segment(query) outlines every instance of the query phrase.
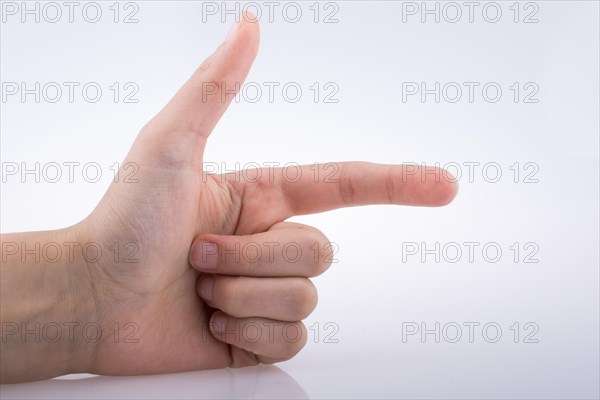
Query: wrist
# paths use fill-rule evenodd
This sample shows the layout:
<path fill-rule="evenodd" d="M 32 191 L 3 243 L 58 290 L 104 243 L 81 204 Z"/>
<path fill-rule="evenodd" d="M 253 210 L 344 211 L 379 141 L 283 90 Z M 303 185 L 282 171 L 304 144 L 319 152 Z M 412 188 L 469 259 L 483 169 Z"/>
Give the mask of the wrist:
<path fill-rule="evenodd" d="M 57 236 L 62 240 L 69 253 L 65 258 L 61 268 L 63 272 L 60 277 L 66 282 L 65 294 L 68 298 L 64 303 L 63 311 L 66 319 L 63 325 L 63 334 L 67 335 L 66 348 L 67 354 L 66 373 L 92 373 L 95 355 L 106 329 L 101 320 L 100 305 L 97 283 L 97 276 L 99 259 L 103 256 L 98 243 L 91 241 L 85 228 L 85 220 L 76 225 L 56 231 Z"/>
<path fill-rule="evenodd" d="M 54 231 L 2 234 L 2 256 L 0 301 L 2 326 L 2 381 L 15 382 L 50 378 L 69 373 L 89 371 L 97 343 L 92 340 L 94 333 L 90 327 L 86 333 L 82 330 L 88 322 L 97 322 L 93 280 L 81 248 L 86 242 L 79 225 Z"/>

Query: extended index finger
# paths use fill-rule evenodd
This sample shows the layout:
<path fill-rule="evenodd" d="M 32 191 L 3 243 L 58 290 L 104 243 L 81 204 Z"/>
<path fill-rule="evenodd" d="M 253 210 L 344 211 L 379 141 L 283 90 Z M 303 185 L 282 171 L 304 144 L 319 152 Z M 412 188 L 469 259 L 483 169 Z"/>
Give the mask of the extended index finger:
<path fill-rule="evenodd" d="M 286 203 L 290 213 L 294 215 L 315 213 L 345 207 L 375 204 L 389 204 L 419 206 L 442 206 L 451 202 L 457 193 L 456 179 L 446 171 L 436 167 L 427 167 L 411 164 L 389 165 L 360 162 L 346 162 L 304 166 L 299 167 L 301 172 L 298 180 L 290 179 L 291 172 L 280 173 L 278 184 L 285 195 Z"/>
<path fill-rule="evenodd" d="M 247 218 L 261 214 L 268 213 L 265 223 L 286 219 L 292 216 L 322 212 L 339 208 L 365 205 L 384 204 L 419 206 L 442 206 L 451 202 L 457 194 L 458 185 L 453 175 L 441 168 L 411 164 L 390 165 L 361 162 L 344 162 L 340 163 L 317 164 L 282 168 L 257 170 L 255 175 L 249 172 L 248 176 L 260 176 L 255 182 L 247 182 L 242 185 L 244 197 L 244 212 L 248 214 Z M 242 226 L 246 216 L 241 215 Z"/>

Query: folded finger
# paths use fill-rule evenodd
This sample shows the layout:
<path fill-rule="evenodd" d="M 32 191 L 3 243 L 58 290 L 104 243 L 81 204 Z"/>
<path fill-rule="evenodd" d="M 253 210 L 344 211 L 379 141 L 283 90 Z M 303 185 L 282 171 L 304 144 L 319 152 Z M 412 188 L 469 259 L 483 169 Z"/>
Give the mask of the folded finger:
<path fill-rule="evenodd" d="M 195 239 L 191 246 L 189 260 L 192 266 L 202 272 L 223 275 L 262 276 L 281 277 L 312 277 L 320 274 L 328 268 L 332 261 L 334 247 L 321 232 L 314 228 L 304 225 L 286 222 L 273 225 L 268 231 L 252 235 L 227 235 L 205 234 L 201 235 Z"/>
<path fill-rule="evenodd" d="M 305 318 L 315 309 L 317 302 L 317 292 L 315 287 L 309 279 L 296 277 L 272 278 L 263 278 L 236 276 L 229 276 L 204 274 L 198 281 L 197 290 L 200 297 L 212 307 L 219 309 L 232 316 L 240 318 L 251 317 L 261 317 L 284 321 L 297 321 Z"/>
<path fill-rule="evenodd" d="M 286 322 L 262 318 L 236 318 L 217 310 L 212 316 L 209 325 L 212 335 L 217 339 L 253 355 L 257 356 L 257 361 L 265 363 L 271 363 L 290 359 L 303 348 L 307 340 L 307 330 L 302 322 Z M 234 359 L 231 366 L 242 366 L 247 365 L 247 360 L 239 361 Z"/>

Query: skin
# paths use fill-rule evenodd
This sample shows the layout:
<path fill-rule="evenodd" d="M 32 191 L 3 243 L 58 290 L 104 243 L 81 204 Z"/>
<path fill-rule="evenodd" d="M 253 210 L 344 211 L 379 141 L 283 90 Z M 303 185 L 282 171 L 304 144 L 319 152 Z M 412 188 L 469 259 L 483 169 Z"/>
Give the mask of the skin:
<path fill-rule="evenodd" d="M 284 221 L 292 216 L 320 212 L 341 207 L 375 204 L 442 206 L 454 199 L 458 186 L 450 180 L 424 174 L 404 166 L 352 162 L 335 164 L 339 169 L 334 180 L 316 179 L 314 168 L 302 167 L 300 181 L 285 179 L 281 170 L 263 171 L 260 182 L 245 182 L 232 176 L 209 175 L 202 171 L 202 156 L 209 135 L 227 107 L 234 94 L 206 96 L 205 82 L 232 88 L 244 80 L 257 53 L 259 38 L 258 24 L 243 18 L 233 27 L 224 43 L 205 61 L 158 115 L 143 127 L 124 162 L 122 174 L 127 175 L 129 166 L 137 164 L 136 183 L 114 182 L 93 212 L 77 225 L 57 231 L 3 234 L 0 302 L 3 331 L 0 380 L 4 383 L 36 380 L 78 372 L 111 375 L 133 375 L 255 365 L 286 360 L 297 354 L 306 342 L 307 333 L 302 321 L 318 303 L 316 289 L 308 278 L 324 272 L 330 264 L 331 250 L 326 237 L 314 227 Z M 107 255 L 91 262 L 78 252 L 49 266 L 12 249 L 9 243 L 20 243 L 31 249 L 47 243 L 94 243 Z M 70 322 L 99 324 L 103 333 L 99 340 L 84 340 L 78 330 L 70 341 L 65 328 L 59 341 L 34 340 L 34 334 L 11 333 L 8 329 L 41 326 L 53 322 L 63 325 Z M 133 264 L 112 257 L 111 247 L 116 243 L 121 247 L 133 243 L 137 252 Z M 301 258 L 292 263 L 279 249 L 290 243 L 303 249 Z M 236 242 L 241 249 L 251 243 L 262 248 L 260 260 L 236 249 Z M 320 165 L 321 178 L 332 171 L 327 165 Z M 118 340 L 114 340 L 114 324 L 120 327 Z M 268 243 L 277 243 L 276 250 L 270 254 Z M 211 269 L 201 265 L 217 258 Z M 137 343 L 124 338 L 131 332 Z"/>

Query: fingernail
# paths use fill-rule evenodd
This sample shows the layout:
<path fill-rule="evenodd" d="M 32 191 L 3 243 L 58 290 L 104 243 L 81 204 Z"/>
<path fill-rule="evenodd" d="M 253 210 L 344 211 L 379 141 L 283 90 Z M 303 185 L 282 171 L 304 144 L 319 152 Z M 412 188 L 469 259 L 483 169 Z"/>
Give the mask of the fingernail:
<path fill-rule="evenodd" d="M 213 290 L 214 283 L 215 279 L 211 276 L 203 276 L 199 282 L 198 288 L 198 292 L 201 298 L 208 302 L 212 302 Z"/>
<path fill-rule="evenodd" d="M 225 330 L 226 325 L 227 321 L 227 317 L 225 315 L 221 314 L 215 314 L 212 319 L 211 328 L 215 333 L 223 333 Z"/>
<path fill-rule="evenodd" d="M 212 270 L 216 269 L 218 253 L 217 252 L 217 246 L 215 243 L 205 242 L 197 242 L 192 246 L 190 261 L 193 266 L 198 269 L 203 270 Z"/>

